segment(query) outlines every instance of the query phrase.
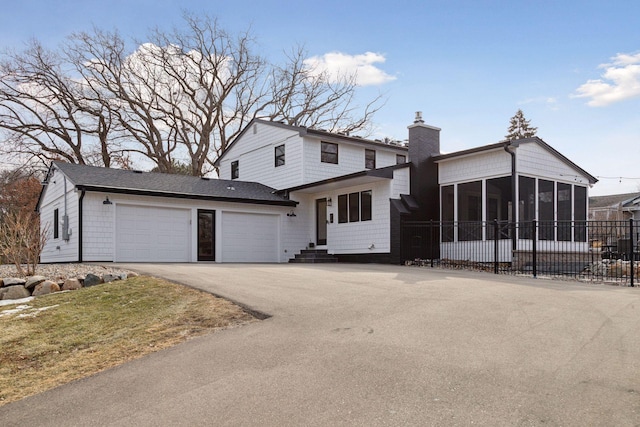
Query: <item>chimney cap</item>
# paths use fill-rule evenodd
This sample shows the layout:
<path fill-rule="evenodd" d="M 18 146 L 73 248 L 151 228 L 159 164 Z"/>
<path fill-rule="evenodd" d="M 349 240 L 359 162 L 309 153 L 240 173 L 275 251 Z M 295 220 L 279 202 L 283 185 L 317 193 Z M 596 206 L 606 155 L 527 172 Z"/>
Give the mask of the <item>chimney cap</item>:
<path fill-rule="evenodd" d="M 416 111 L 415 116 L 414 123 L 424 123 L 424 121 L 422 117 L 422 112 L 420 111 Z"/>

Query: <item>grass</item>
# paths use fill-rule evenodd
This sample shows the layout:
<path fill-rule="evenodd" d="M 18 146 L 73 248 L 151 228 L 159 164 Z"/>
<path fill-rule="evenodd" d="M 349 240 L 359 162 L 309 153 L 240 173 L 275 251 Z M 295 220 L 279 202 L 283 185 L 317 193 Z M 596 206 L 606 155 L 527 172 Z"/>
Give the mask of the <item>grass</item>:
<path fill-rule="evenodd" d="M 217 329 L 250 322 L 256 319 L 230 302 L 212 295 L 152 277 L 142 276 L 71 292 L 57 293 L 39 297 L 25 304 L 28 308 L 12 313 L 16 305 L 0 306 L 0 402 L 0 406 L 98 372 L 184 341 L 188 338 L 205 334 Z"/>

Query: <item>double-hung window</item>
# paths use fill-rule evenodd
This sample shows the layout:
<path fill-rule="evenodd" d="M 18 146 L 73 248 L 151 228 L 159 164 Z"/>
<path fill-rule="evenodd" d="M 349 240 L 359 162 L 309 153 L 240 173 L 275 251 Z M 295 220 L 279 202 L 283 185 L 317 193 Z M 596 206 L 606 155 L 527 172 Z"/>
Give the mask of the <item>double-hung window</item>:
<path fill-rule="evenodd" d="M 371 149 L 365 149 L 365 168 L 368 169 L 375 169 L 376 165 L 376 151 Z"/>
<path fill-rule="evenodd" d="M 325 142 L 321 142 L 321 162 L 326 163 L 338 164 L 338 145 L 334 143 Z"/>

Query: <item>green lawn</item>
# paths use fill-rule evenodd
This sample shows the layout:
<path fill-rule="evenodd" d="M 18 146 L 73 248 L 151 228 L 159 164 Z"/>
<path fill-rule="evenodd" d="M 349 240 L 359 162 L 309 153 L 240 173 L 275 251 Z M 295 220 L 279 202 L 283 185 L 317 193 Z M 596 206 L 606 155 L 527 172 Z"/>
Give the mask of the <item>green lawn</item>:
<path fill-rule="evenodd" d="M 0 306 L 0 405 L 22 398 L 95 373 L 217 329 L 257 320 L 234 304 L 206 293 L 151 277 L 141 276 L 84 289 L 41 296 L 25 304 L 28 308 L 9 314 L 17 305 Z"/>

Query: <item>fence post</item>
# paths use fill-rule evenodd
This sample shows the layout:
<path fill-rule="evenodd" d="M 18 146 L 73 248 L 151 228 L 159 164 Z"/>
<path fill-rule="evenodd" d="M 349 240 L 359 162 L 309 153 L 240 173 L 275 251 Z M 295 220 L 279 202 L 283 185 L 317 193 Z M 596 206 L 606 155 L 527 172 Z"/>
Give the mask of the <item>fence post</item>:
<path fill-rule="evenodd" d="M 629 219 L 630 242 L 630 286 L 634 288 L 634 276 L 635 253 L 634 230 L 634 222 L 633 218 Z"/>
<path fill-rule="evenodd" d="M 498 274 L 499 270 L 499 266 L 498 262 L 499 252 L 498 246 L 499 238 L 499 227 L 498 220 L 494 218 L 494 274 Z"/>
<path fill-rule="evenodd" d="M 533 277 L 537 279 L 537 222 L 534 218 L 534 220 L 532 220 L 532 261 Z"/>

